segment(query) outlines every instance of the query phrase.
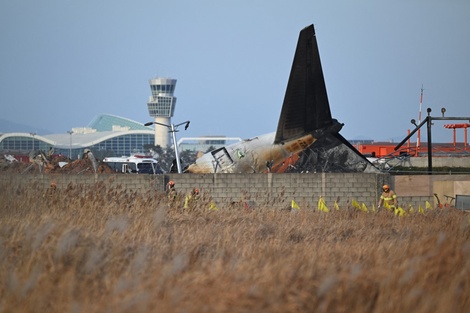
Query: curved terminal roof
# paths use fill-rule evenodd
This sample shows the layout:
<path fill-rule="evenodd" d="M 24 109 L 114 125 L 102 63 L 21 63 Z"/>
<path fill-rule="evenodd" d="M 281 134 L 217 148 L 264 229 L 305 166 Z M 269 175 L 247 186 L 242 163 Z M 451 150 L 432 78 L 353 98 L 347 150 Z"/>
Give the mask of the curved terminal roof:
<path fill-rule="evenodd" d="M 72 132 L 66 132 L 57 134 L 41 135 L 20 132 L 0 134 L 0 150 L 5 151 L 12 151 L 19 153 L 30 150 L 46 150 L 52 148 L 62 153 L 73 150 L 75 152 L 88 148 L 94 148 L 102 150 L 112 150 L 120 154 L 129 154 L 136 149 L 142 151 L 144 144 L 154 144 L 154 129 L 143 125 L 129 119 L 107 114 L 99 114 L 89 123 L 88 127 L 78 128 L 72 128 Z"/>
<path fill-rule="evenodd" d="M 145 126 L 141 123 L 125 118 L 109 114 L 100 114 L 95 116 L 87 126 L 89 128 L 96 129 L 97 132 L 114 131 L 117 125 L 119 127 L 123 130 L 148 130 L 152 128 Z"/>
<path fill-rule="evenodd" d="M 148 129 L 143 131 L 142 130 L 120 131 L 108 131 L 88 133 L 83 134 L 81 133 L 76 133 L 72 134 L 72 142 L 73 146 L 77 148 L 82 147 L 87 147 L 92 146 L 109 139 L 125 135 L 137 134 L 141 134 L 154 135 L 154 130 Z M 70 145 L 70 141 L 71 139 L 69 133 L 59 134 L 48 135 L 42 136 L 55 143 L 54 147 L 55 146 L 59 148 L 68 148 Z"/>
<path fill-rule="evenodd" d="M 30 133 L 26 132 L 13 132 L 11 133 L 6 133 L 0 134 L 0 143 L 4 140 L 9 138 L 20 137 L 30 138 L 33 140 L 39 140 L 47 144 L 51 145 L 55 145 L 56 143 L 54 140 L 49 137 L 51 135 L 45 135 L 43 136 Z"/>

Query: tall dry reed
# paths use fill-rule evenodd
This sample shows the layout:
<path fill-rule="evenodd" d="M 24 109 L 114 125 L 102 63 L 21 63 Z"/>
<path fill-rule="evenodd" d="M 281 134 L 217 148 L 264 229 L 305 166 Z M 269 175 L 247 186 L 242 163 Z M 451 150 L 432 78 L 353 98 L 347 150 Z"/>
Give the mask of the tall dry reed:
<path fill-rule="evenodd" d="M 170 208 L 165 196 L 158 194 L 142 195 L 119 187 L 111 188 L 101 183 L 90 189 L 69 185 L 50 198 L 43 196 L 45 191 L 33 183 L 28 186 L 1 186 L 0 223 L 0 312 L 467 312 L 470 307 L 470 228 L 468 216 L 459 211 L 443 210 L 398 217 L 388 212 L 370 213 L 347 209 L 326 213 L 308 210 L 282 211 L 267 207 L 252 209 L 220 207 L 217 211 L 208 209 L 211 199 L 204 197 L 192 208 L 183 210 L 181 200 Z"/>

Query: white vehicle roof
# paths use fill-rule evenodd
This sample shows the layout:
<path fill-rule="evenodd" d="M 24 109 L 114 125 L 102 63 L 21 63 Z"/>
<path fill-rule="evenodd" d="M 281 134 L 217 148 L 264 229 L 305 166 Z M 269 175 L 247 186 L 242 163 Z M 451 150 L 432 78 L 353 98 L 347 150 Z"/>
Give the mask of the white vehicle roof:
<path fill-rule="evenodd" d="M 138 163 L 158 163 L 157 160 L 156 160 L 152 158 L 148 158 L 131 156 L 129 157 L 108 157 L 103 160 L 103 162 L 114 162 L 123 163 L 127 162 Z"/>

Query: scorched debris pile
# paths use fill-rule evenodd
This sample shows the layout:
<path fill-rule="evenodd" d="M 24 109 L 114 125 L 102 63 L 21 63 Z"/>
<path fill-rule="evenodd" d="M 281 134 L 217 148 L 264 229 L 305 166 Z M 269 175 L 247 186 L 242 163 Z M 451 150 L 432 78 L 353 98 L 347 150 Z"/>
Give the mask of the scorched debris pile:
<path fill-rule="evenodd" d="M 31 158 L 29 163 L 20 162 L 10 156 L 0 156 L 0 170 L 5 172 L 20 173 L 50 173 L 73 174 L 83 174 L 106 173 L 115 173 L 107 164 L 91 159 L 89 155 L 84 154 L 84 158 L 72 161 L 68 158 L 62 155 L 54 156 L 47 156 L 41 153 Z"/>

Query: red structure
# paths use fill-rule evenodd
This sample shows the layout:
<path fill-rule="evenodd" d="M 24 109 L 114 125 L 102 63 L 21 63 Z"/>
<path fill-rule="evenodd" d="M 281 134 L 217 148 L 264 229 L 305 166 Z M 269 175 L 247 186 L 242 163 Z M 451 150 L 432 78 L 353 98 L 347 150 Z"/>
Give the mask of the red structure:
<path fill-rule="evenodd" d="M 469 129 L 470 125 L 469 123 L 463 123 L 459 124 L 445 124 L 444 127 L 449 129 L 453 129 L 453 144 L 455 148 L 457 144 L 456 141 L 456 129 L 459 128 L 463 128 L 464 130 L 464 149 L 467 150 L 467 129 L 468 127 Z"/>
<path fill-rule="evenodd" d="M 397 150 L 393 149 L 398 145 L 396 143 L 380 142 L 373 142 L 375 143 L 361 144 L 356 144 L 355 146 L 360 153 L 366 156 L 381 158 L 382 157 L 395 157 L 403 155 L 412 156 L 410 157 L 424 156 L 428 154 L 428 150 L 426 142 L 421 142 L 422 146 L 417 149 L 416 144 L 412 145 L 409 143 Z M 434 157 L 444 156 L 461 155 L 466 152 L 467 157 L 470 150 L 468 144 L 453 142 L 455 143 L 433 143 L 432 151 Z"/>

